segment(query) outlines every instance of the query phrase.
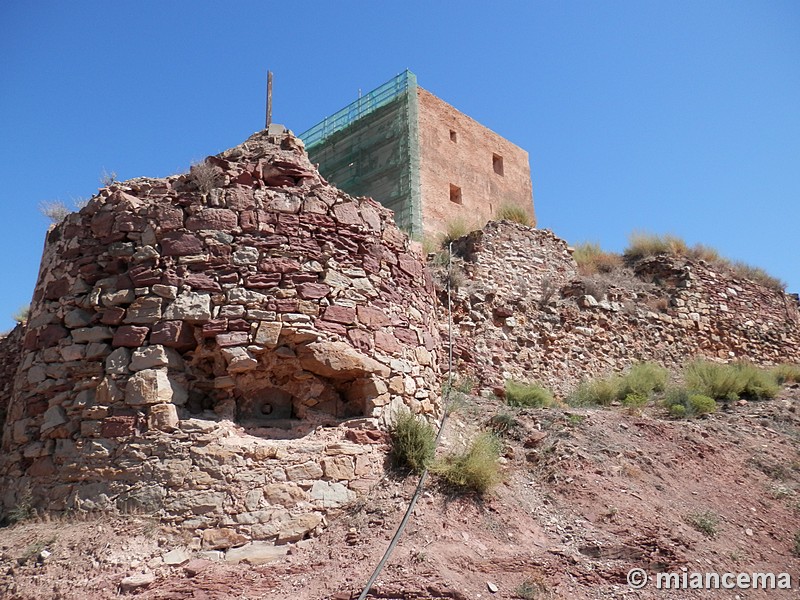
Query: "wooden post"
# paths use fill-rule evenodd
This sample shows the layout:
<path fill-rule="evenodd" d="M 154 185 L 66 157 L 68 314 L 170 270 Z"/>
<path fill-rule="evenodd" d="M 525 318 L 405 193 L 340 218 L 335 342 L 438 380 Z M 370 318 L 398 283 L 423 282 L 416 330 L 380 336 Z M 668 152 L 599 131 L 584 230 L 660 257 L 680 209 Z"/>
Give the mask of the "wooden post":
<path fill-rule="evenodd" d="M 268 71 L 267 76 L 267 91 L 266 110 L 265 129 L 268 129 L 272 121 L 272 85 L 273 75 L 271 71 Z"/>

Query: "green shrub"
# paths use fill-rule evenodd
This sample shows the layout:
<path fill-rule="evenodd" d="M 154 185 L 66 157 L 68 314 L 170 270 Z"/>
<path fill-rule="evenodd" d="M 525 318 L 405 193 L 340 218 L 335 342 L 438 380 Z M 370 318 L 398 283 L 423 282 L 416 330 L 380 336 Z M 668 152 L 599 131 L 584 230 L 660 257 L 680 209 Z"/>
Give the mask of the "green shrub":
<path fill-rule="evenodd" d="M 777 383 L 781 385 L 788 383 L 800 383 L 800 365 L 789 363 L 783 363 L 772 368 L 771 371 Z"/>
<path fill-rule="evenodd" d="M 669 374 L 668 370 L 654 363 L 645 362 L 633 365 L 628 372 L 622 379 L 620 393 L 623 397 L 632 394 L 647 396 L 654 392 L 660 392 L 664 390 Z"/>
<path fill-rule="evenodd" d="M 795 557 L 800 557 L 800 529 L 794 533 L 792 551 Z"/>
<path fill-rule="evenodd" d="M 738 370 L 743 381 L 743 387 L 739 395 L 749 399 L 763 399 L 772 398 L 776 396 L 781 389 L 773 373 L 769 370 L 762 369 L 750 363 L 736 363 L 733 367 Z"/>
<path fill-rule="evenodd" d="M 408 411 L 401 411 L 397 415 L 393 424 L 390 429 L 390 435 L 392 444 L 390 456 L 393 464 L 396 468 L 409 470 L 419 473 L 429 466 L 433 458 L 436 444 L 436 435 L 432 426 L 422 418 L 412 414 Z"/>
<path fill-rule="evenodd" d="M 580 275 L 588 276 L 600 273 L 609 273 L 614 271 L 622 266 L 622 258 L 620 255 L 602 250 L 598 243 L 586 242 L 574 246 L 573 258 L 577 264 Z"/>
<path fill-rule="evenodd" d="M 634 408 L 641 407 L 645 405 L 649 399 L 648 395 L 640 393 L 632 392 L 626 395 L 622 401 L 622 404 L 627 407 Z"/>
<path fill-rule="evenodd" d="M 669 406 L 669 412 L 672 417 L 679 419 L 685 418 L 687 412 L 685 406 L 681 404 L 674 404 Z"/>
<path fill-rule="evenodd" d="M 691 394 L 688 399 L 688 404 L 687 408 L 692 414 L 700 416 L 712 413 L 717 410 L 717 403 L 713 398 L 700 394 Z"/>
<path fill-rule="evenodd" d="M 534 227 L 534 221 L 530 215 L 521 207 L 511 204 L 503 204 L 497 211 L 495 217 L 498 220 L 506 220 L 530 227 Z"/>
<path fill-rule="evenodd" d="M 671 416 L 675 418 L 692 418 L 715 412 L 717 409 L 717 402 L 712 398 L 705 395 L 693 393 L 685 387 L 674 387 L 667 390 L 664 401 L 664 405 L 669 411 Z"/>
<path fill-rule="evenodd" d="M 551 391 L 535 383 L 530 384 L 507 380 L 505 386 L 506 396 L 506 400 L 509 406 L 539 408 L 552 406 L 555 401 Z"/>
<path fill-rule="evenodd" d="M 433 464 L 431 469 L 453 487 L 482 494 L 501 481 L 498 459 L 500 454 L 500 444 L 498 439 L 490 433 L 481 433 L 475 438 L 470 446 L 463 451 L 451 453 Z"/>
<path fill-rule="evenodd" d="M 749 399 L 761 399 L 774 397 L 779 392 L 779 386 L 773 374 L 748 363 L 720 364 L 702 360 L 697 360 L 688 364 L 684 371 L 684 376 L 687 387 L 691 390 L 718 400 L 734 401 L 741 397 L 745 397 Z"/>
<path fill-rule="evenodd" d="M 621 379 L 618 375 L 609 377 L 591 380 L 581 382 L 578 387 L 568 398 L 568 404 L 575 406 L 585 406 L 596 405 L 607 406 L 618 399 L 621 387 Z"/>
<path fill-rule="evenodd" d="M 627 406 L 641 406 L 646 403 L 652 393 L 663 391 L 668 377 L 668 371 L 659 365 L 652 363 L 639 363 L 632 366 L 625 375 L 612 375 L 607 377 L 581 382 L 575 392 L 569 397 L 568 402 L 572 405 L 577 406 L 598 405 L 607 406 L 616 401 L 621 402 Z"/>
<path fill-rule="evenodd" d="M 690 525 L 707 537 L 712 538 L 716 536 L 718 529 L 719 518 L 716 514 L 710 511 L 703 511 L 705 512 L 693 513 L 686 516 L 685 520 Z"/>

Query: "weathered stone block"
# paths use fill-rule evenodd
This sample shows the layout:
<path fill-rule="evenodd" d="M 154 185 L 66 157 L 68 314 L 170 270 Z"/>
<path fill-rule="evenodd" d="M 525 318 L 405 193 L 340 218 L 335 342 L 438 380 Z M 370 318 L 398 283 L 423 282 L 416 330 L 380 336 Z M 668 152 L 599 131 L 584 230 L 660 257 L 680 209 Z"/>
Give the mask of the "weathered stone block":
<path fill-rule="evenodd" d="M 179 421 L 175 404 L 169 403 L 167 404 L 159 404 L 151 406 L 148 415 L 148 428 L 168 432 L 176 431 Z"/>
<path fill-rule="evenodd" d="M 355 322 L 356 316 L 356 311 L 354 308 L 335 305 L 332 305 L 325 308 L 322 317 L 324 320 L 343 324 L 351 324 Z"/>
<path fill-rule="evenodd" d="M 244 545 L 249 541 L 248 538 L 236 532 L 235 530 L 227 528 L 219 528 L 217 529 L 206 529 L 203 533 L 202 538 L 203 548 L 208 549 L 220 549 L 224 550 L 230 548 Z"/>
<path fill-rule="evenodd" d="M 155 323 L 161 319 L 162 305 L 163 299 L 159 297 L 142 297 L 136 299 L 127 309 L 124 323 L 129 324 L 150 324 Z"/>
<path fill-rule="evenodd" d="M 164 312 L 164 318 L 168 320 L 183 320 L 191 322 L 199 322 L 206 321 L 211 319 L 211 299 L 209 294 L 203 293 L 188 292 L 177 297 L 173 302 L 169 304 Z"/>
<path fill-rule="evenodd" d="M 138 347 L 142 345 L 146 339 L 149 332 L 149 328 L 145 326 L 124 325 L 117 328 L 112 340 L 112 347 Z"/>
<path fill-rule="evenodd" d="M 313 461 L 308 461 L 298 465 L 293 465 L 286 468 L 286 476 L 289 481 L 311 480 L 320 478 L 323 474 L 323 470 L 317 462 Z"/>
<path fill-rule="evenodd" d="M 90 327 L 88 328 L 80 328 L 72 330 L 72 338 L 75 343 L 79 343 L 100 342 L 104 340 L 111 339 L 113 335 L 109 327 Z"/>
<path fill-rule="evenodd" d="M 128 405 L 136 407 L 169 402 L 173 400 L 173 386 L 166 371 L 154 369 L 148 369 L 135 373 L 128 381 L 125 392 L 125 400 Z"/>
<path fill-rule="evenodd" d="M 281 527 L 276 540 L 276 544 L 284 544 L 298 541 L 302 539 L 317 527 L 322 521 L 322 516 L 317 513 L 307 513 L 293 518 L 287 523 Z"/>
<path fill-rule="evenodd" d="M 224 231 L 232 229 L 238 226 L 238 218 L 236 213 L 230 209 L 212 208 L 208 208 L 202 210 L 195 215 L 189 216 L 186 220 L 186 228 L 191 231 L 206 230 L 219 230 Z"/>

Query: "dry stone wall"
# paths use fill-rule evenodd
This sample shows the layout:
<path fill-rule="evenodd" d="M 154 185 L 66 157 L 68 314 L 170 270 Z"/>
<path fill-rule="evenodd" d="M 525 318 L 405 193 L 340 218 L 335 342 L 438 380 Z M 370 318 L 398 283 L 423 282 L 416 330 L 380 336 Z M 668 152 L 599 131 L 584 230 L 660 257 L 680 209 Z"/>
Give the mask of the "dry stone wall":
<path fill-rule="evenodd" d="M 467 276 L 454 301 L 455 355 L 460 373 L 477 378 L 486 390 L 501 390 L 506 378 L 544 383 L 564 397 L 583 379 L 621 370 L 638 361 L 653 360 L 675 370 L 695 356 L 725 361 L 747 360 L 763 364 L 800 361 L 800 317 L 796 297 L 772 290 L 701 261 L 694 262 L 661 256 L 640 261 L 628 278 L 581 278 L 567 244 L 546 230 L 539 230 L 508 222 L 493 222 L 453 244 L 461 259 L 456 260 Z"/>
<path fill-rule="evenodd" d="M 15 328 L 0 338 L 0 436 L 3 429 L 5 419 L 8 409 L 9 402 L 13 392 L 13 385 L 14 377 L 20 361 L 22 342 L 24 337 L 25 329 L 23 324 L 18 324 Z"/>
<path fill-rule="evenodd" d="M 322 523 L 325 513 L 365 493 L 381 474 L 384 455 L 382 425 L 403 407 L 434 420 L 439 414 L 438 373 L 439 343 L 432 282 L 387 209 L 367 198 L 354 199 L 327 184 L 309 163 L 300 141 L 289 132 L 272 128 L 192 169 L 188 174 L 161 179 L 142 178 L 111 185 L 49 233 L 13 385 L 4 433 L 0 485 L 6 510 L 25 500 L 51 511 L 112 508 L 144 510 L 189 528 L 204 529 L 202 546 L 211 549 L 240 545 L 251 538 L 296 541 Z"/>

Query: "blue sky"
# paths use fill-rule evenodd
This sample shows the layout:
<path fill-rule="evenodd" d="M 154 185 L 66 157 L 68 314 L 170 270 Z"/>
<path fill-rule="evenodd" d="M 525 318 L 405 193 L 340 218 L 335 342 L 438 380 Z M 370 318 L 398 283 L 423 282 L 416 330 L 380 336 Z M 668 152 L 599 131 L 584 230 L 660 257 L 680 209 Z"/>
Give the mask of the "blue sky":
<path fill-rule="evenodd" d="M 134 2 L 4 2 L 0 7 L 0 248 L 0 329 L 10 328 L 12 314 L 31 299 L 47 224 L 36 208 L 41 201 L 71 201 L 95 194 L 104 169 L 121 177 L 162 176 L 186 170 L 191 162 L 239 143 L 263 125 L 265 69 L 275 72 L 274 117 L 298 133 L 404 69 L 412 69 L 423 87 L 529 151 L 538 223 L 571 242 L 596 241 L 609 250 L 622 251 L 632 229 L 671 233 L 716 247 L 728 257 L 758 265 L 787 282 L 790 291 L 800 291 L 797 233 L 800 209 L 800 2 L 784 1 L 457 2 L 221 2 L 140 1 Z"/>

